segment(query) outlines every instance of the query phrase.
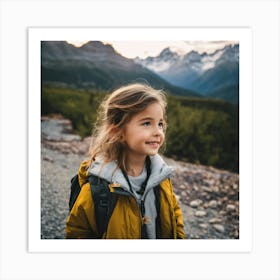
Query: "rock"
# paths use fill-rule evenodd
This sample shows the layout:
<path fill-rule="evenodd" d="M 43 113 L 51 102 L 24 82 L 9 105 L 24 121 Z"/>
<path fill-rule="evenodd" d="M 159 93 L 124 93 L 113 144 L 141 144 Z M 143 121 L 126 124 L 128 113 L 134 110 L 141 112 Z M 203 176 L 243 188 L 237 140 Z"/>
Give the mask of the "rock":
<path fill-rule="evenodd" d="M 215 182 L 215 180 L 211 179 L 208 179 L 204 180 L 204 183 L 208 186 L 212 186 Z"/>
<path fill-rule="evenodd" d="M 203 217 L 207 215 L 207 212 L 203 211 L 204 210 L 200 210 L 195 212 L 195 216 L 199 217 Z"/>
<path fill-rule="evenodd" d="M 204 223 L 200 224 L 199 223 L 199 227 L 203 229 L 207 229 L 208 227 L 208 225 Z"/>
<path fill-rule="evenodd" d="M 211 200 L 208 205 L 210 208 L 216 208 L 218 204 L 216 200 Z"/>
<path fill-rule="evenodd" d="M 203 186 L 201 187 L 202 191 L 208 192 L 211 192 L 211 189 L 209 187 Z"/>
<path fill-rule="evenodd" d="M 209 223 L 213 224 L 217 223 L 221 223 L 223 221 L 221 219 L 217 218 L 213 218 L 209 220 Z"/>
<path fill-rule="evenodd" d="M 220 216 L 223 216 L 227 214 L 227 212 L 223 210 L 222 209 L 219 213 Z"/>
<path fill-rule="evenodd" d="M 198 186 L 194 185 L 196 186 L 193 187 L 195 191 L 198 191 L 198 189 L 199 191 Z"/>
<path fill-rule="evenodd" d="M 212 192 L 217 193 L 220 191 L 219 187 L 217 186 L 213 186 L 211 189 Z"/>
<path fill-rule="evenodd" d="M 214 224 L 213 227 L 219 232 L 224 233 L 225 229 L 223 225 L 218 224 Z"/>
<path fill-rule="evenodd" d="M 237 230 L 235 230 L 233 234 L 234 239 L 235 238 L 239 238 L 239 231 Z"/>
<path fill-rule="evenodd" d="M 181 196 L 185 196 L 183 197 L 187 196 L 187 193 L 184 191 L 182 191 L 181 194 Z"/>
<path fill-rule="evenodd" d="M 48 156 L 44 156 L 43 159 L 43 160 L 51 162 L 53 162 L 53 159 L 52 158 Z"/>
<path fill-rule="evenodd" d="M 183 184 L 179 186 L 179 190 L 180 189 L 184 190 L 186 188 L 185 185 L 184 186 Z"/>
<path fill-rule="evenodd" d="M 229 191 L 230 187 L 227 185 L 222 188 L 227 192 Z"/>
<path fill-rule="evenodd" d="M 195 200 L 194 200 L 190 202 L 190 206 L 195 208 L 201 205 L 202 204 L 202 200 L 198 199 L 197 199 Z"/>
<path fill-rule="evenodd" d="M 236 208 L 234 205 L 230 204 L 229 203 L 226 207 L 226 211 L 231 212 L 235 210 Z"/>

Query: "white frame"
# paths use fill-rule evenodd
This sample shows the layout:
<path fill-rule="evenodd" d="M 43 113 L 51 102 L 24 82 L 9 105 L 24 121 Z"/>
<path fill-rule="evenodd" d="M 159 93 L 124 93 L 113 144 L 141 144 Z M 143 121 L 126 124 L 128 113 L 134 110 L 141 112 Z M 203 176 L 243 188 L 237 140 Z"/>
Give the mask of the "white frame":
<path fill-rule="evenodd" d="M 63 28 L 28 28 L 28 140 L 28 164 L 28 196 L 29 200 L 28 211 L 28 252 L 89 252 L 93 253 L 108 252 L 199 252 L 250 252 L 252 248 L 252 41 L 252 30 L 248 28 L 199 28 L 177 27 L 139 27 L 131 28 L 121 27 Z M 79 41 L 95 40 L 114 41 L 133 41 L 166 40 L 170 41 L 183 40 L 191 40 L 208 41 L 221 40 L 238 41 L 240 48 L 240 97 L 239 101 L 240 111 L 240 232 L 239 239 L 223 240 L 124 240 L 63 240 L 41 239 L 40 228 L 41 224 L 40 193 L 40 151 L 40 92 L 41 88 L 40 79 L 40 42 L 56 40 Z"/>

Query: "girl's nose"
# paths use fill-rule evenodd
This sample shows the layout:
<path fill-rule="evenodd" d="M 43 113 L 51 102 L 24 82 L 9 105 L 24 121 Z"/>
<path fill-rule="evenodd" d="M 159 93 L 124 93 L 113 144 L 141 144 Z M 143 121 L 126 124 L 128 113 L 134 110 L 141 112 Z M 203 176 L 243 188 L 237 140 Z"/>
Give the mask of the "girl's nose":
<path fill-rule="evenodd" d="M 156 125 L 153 131 L 153 134 L 157 136 L 162 134 L 162 130 L 157 126 Z"/>

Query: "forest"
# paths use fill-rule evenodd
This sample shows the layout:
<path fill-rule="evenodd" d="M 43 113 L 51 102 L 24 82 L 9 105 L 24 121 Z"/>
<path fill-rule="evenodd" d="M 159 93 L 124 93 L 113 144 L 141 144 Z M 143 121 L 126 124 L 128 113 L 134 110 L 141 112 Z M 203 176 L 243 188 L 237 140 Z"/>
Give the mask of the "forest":
<path fill-rule="evenodd" d="M 176 96 L 167 91 L 168 108 L 167 109 L 167 117 L 168 125 L 166 135 L 166 146 L 163 154 L 176 160 L 216 167 L 238 173 L 239 171 L 239 107 L 237 105 L 216 99 L 211 99 Z M 96 118 L 98 108 L 104 97 L 109 92 L 102 90 L 80 90 L 71 88 L 54 86 L 43 85 L 41 93 L 41 116 L 50 116 L 58 114 L 72 121 L 74 132 L 83 137 L 91 135 Z"/>

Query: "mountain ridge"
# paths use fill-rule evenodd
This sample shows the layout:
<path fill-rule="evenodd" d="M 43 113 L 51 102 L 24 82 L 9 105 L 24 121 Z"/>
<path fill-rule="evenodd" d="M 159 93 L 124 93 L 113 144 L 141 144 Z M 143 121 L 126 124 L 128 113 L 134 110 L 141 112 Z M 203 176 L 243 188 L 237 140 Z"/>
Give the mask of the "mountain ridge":
<path fill-rule="evenodd" d="M 64 41 L 41 41 L 41 59 L 42 83 L 55 83 L 80 88 L 91 88 L 107 90 L 111 90 L 122 85 L 134 82 L 145 82 L 155 87 L 160 88 L 173 94 L 183 96 L 187 96 L 202 97 L 194 91 L 181 88 L 166 81 L 157 74 L 137 63 L 132 59 L 124 57 L 116 51 L 111 45 L 105 44 L 99 41 L 91 41 L 80 47 L 76 47 Z"/>
<path fill-rule="evenodd" d="M 198 51 L 193 50 L 184 55 L 180 55 L 169 48 L 165 48 L 157 57 L 149 57 L 145 59 L 136 58 L 134 61 L 153 71 L 166 80 L 174 85 L 198 92 L 202 95 L 208 97 L 222 98 L 223 99 L 234 103 L 238 103 L 239 97 L 239 44 L 232 44 L 208 54 L 204 51 L 201 55 Z M 214 94 L 223 88 L 230 90 L 231 94 L 227 95 L 227 91 L 216 95 Z"/>

